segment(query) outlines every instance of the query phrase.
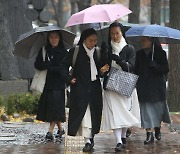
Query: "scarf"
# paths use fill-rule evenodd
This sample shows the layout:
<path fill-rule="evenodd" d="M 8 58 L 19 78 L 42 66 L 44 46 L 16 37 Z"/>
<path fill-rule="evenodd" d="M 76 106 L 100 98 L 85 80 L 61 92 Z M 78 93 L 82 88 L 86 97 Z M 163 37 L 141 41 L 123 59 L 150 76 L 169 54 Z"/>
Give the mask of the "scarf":
<path fill-rule="evenodd" d="M 121 42 L 117 43 L 112 40 L 111 41 L 112 53 L 118 55 L 119 57 L 119 54 L 122 50 L 124 47 L 124 46 L 128 45 L 127 44 L 123 36 L 122 36 L 120 41 Z M 117 65 L 115 61 L 112 61 L 112 66 L 118 68 L 122 68 L 118 65 Z"/>
<path fill-rule="evenodd" d="M 128 45 L 127 44 L 123 36 L 122 36 L 120 41 L 121 42 L 117 43 L 112 40 L 111 41 L 112 50 L 113 54 L 119 55 L 119 54 L 122 50 L 124 47 L 124 46 Z"/>
<path fill-rule="evenodd" d="M 85 44 L 83 42 L 83 45 L 85 49 L 85 51 L 86 51 L 89 58 L 90 58 L 90 62 L 91 76 L 91 81 L 93 81 L 97 79 L 96 77 L 97 73 L 98 75 L 97 70 L 93 56 L 94 55 L 95 47 L 92 49 L 91 50 L 87 48 Z"/>

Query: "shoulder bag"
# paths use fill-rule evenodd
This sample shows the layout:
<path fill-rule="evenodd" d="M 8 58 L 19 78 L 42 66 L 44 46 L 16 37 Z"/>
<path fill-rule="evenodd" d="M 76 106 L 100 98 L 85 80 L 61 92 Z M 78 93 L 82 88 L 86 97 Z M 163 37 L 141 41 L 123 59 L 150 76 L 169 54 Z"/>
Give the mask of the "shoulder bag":
<path fill-rule="evenodd" d="M 38 92 L 42 93 L 44 88 L 45 82 L 46 80 L 47 70 L 43 70 L 41 71 L 36 69 L 35 72 L 31 85 L 30 90 L 34 91 L 38 91 Z M 42 48 L 42 53 L 43 61 L 45 61 L 45 57 L 46 53 L 45 47 Z"/>

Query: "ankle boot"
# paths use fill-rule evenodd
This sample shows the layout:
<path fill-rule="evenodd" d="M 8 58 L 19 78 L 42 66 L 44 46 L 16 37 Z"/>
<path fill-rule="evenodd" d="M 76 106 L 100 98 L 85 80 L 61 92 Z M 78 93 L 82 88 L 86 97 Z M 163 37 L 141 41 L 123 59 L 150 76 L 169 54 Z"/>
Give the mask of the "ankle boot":
<path fill-rule="evenodd" d="M 153 132 L 147 132 L 146 135 L 147 133 L 147 137 L 145 141 L 144 140 L 144 144 L 149 144 L 154 142 L 154 139 Z"/>
<path fill-rule="evenodd" d="M 156 127 L 154 128 L 155 132 L 155 137 L 157 140 L 161 140 L 161 136 L 160 127 Z"/>

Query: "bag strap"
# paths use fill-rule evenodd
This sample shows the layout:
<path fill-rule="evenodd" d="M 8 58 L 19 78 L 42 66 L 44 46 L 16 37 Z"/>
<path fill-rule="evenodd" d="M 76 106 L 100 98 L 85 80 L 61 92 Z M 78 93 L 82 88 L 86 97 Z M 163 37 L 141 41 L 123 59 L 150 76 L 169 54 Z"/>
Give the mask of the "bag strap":
<path fill-rule="evenodd" d="M 46 54 L 46 50 L 44 45 L 42 48 L 42 53 L 43 61 L 45 61 Z M 50 61 L 49 56 L 47 54 L 48 61 Z"/>
<path fill-rule="evenodd" d="M 78 44 L 75 48 L 72 61 L 72 67 L 74 67 L 76 60 L 79 50 L 79 46 Z M 98 60 L 100 60 L 100 55 L 101 57 L 100 52 L 100 48 L 98 47 L 96 47 L 96 49 Z"/>
<path fill-rule="evenodd" d="M 79 50 L 79 46 L 77 45 L 75 48 L 72 61 L 72 67 L 74 67 L 76 60 Z"/>

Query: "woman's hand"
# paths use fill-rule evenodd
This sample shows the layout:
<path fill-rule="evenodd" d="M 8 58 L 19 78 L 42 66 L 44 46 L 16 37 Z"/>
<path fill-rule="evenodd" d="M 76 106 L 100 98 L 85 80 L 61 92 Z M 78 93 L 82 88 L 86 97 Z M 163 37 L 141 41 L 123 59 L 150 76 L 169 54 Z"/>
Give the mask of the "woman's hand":
<path fill-rule="evenodd" d="M 107 72 L 108 71 L 109 71 L 110 66 L 107 64 L 105 65 L 100 69 L 101 73 L 103 73 L 103 74 Z"/>
<path fill-rule="evenodd" d="M 71 84 L 75 84 L 76 82 L 76 78 L 73 78 L 70 82 Z"/>

